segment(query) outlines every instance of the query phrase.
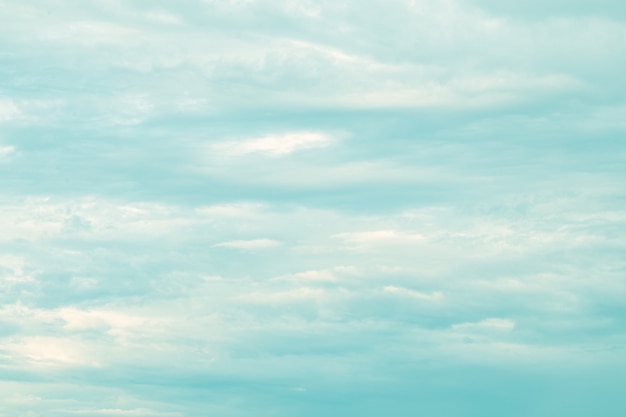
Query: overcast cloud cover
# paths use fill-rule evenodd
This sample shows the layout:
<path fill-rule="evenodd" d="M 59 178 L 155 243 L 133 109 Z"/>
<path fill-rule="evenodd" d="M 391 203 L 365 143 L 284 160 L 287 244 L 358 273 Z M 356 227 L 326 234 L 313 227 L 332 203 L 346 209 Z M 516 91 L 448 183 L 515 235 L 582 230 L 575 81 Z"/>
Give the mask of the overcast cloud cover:
<path fill-rule="evenodd" d="M 135 416 L 202 417 L 382 416 L 457 417 L 626 416 L 626 49 L 626 3 L 620 0 L 233 0 L 175 1 L 106 0 L 22 1 L 0 0 L 0 417 Z"/>

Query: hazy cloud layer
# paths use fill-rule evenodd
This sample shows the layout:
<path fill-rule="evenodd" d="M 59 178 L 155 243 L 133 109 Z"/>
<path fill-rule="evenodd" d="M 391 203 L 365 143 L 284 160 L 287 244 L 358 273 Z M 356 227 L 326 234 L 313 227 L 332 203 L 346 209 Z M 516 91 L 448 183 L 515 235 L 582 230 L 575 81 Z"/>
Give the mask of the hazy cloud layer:
<path fill-rule="evenodd" d="M 626 359 L 626 100 L 626 8 L 618 1 L 402 1 L 210 0 L 175 3 L 163 1 L 0 1 L 0 416 L 105 416 L 510 416 L 529 417 L 623 415 Z"/>

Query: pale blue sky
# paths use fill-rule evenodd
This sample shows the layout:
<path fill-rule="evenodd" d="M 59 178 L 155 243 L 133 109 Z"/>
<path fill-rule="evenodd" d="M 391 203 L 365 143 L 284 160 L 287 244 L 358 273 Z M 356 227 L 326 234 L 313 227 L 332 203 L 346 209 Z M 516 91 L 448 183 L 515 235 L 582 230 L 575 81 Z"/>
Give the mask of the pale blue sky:
<path fill-rule="evenodd" d="M 626 415 L 626 152 L 626 7 L 622 1 L 369 0 L 27 1 L 0 0 L 0 417 L 133 416 L 206 417 L 391 416 L 410 417 L 574 417 Z"/>

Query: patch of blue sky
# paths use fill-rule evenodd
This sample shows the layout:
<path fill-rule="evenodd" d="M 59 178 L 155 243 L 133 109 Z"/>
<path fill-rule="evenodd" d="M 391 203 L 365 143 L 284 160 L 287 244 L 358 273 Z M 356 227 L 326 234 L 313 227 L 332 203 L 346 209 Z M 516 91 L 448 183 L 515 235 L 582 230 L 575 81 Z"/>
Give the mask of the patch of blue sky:
<path fill-rule="evenodd" d="M 626 64 L 626 8 L 618 1 L 403 1 L 211 0 L 176 3 L 161 1 L 38 1 L 0 1 L 0 416 L 416 416 L 620 416 L 624 414 L 626 251 L 626 86 L 622 72 Z"/>

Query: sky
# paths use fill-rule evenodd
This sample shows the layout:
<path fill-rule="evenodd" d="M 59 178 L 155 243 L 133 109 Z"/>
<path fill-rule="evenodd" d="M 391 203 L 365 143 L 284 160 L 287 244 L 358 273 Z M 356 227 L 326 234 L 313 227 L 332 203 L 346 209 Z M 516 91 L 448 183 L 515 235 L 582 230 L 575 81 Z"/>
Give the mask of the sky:
<path fill-rule="evenodd" d="M 626 89 L 626 4 L 620 0 L 205 0 L 0 0 L 0 417 L 136 416 L 153 417 L 473 417 L 626 416 Z"/>

